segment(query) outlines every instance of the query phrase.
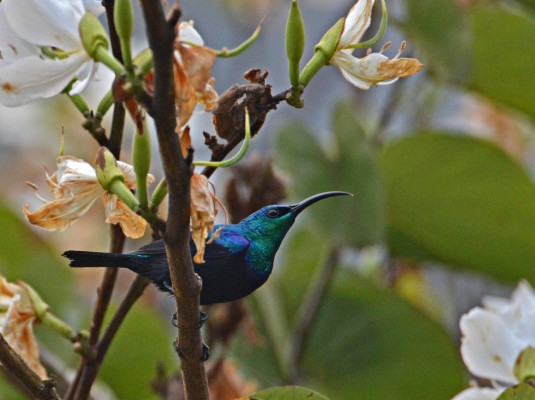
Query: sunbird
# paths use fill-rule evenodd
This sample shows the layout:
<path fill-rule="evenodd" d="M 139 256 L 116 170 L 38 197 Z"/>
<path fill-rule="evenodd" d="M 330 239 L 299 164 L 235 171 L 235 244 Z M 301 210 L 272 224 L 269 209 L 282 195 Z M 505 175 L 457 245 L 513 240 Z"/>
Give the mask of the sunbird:
<path fill-rule="evenodd" d="M 269 205 L 250 215 L 237 224 L 218 225 L 214 226 L 214 232 L 221 228 L 213 238 L 207 242 L 204 255 L 205 263 L 193 263 L 194 269 L 202 280 L 202 288 L 200 296 L 200 305 L 228 302 L 242 298 L 250 294 L 265 283 L 272 271 L 275 256 L 284 238 L 298 216 L 304 209 L 321 200 L 331 197 L 353 194 L 340 191 L 331 191 L 314 195 L 294 205 Z M 102 267 L 125 268 L 148 278 L 161 290 L 173 294 L 167 257 L 163 240 L 157 240 L 131 253 L 121 254 L 70 250 L 62 254 L 70 260 L 70 267 Z M 195 243 L 190 239 L 190 250 L 192 259 L 196 252 Z"/>

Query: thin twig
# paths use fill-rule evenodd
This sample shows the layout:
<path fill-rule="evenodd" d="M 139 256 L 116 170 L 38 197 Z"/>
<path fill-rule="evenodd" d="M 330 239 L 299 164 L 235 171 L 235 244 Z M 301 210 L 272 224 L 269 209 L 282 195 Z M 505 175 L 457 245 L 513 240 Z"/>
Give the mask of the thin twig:
<path fill-rule="evenodd" d="M 26 388 L 27 388 L 35 399 L 52 400 L 61 400 L 55 389 L 55 383 L 51 380 L 42 380 L 26 363 L 20 356 L 7 342 L 4 337 L 0 333 L 0 361 L 3 365 L 8 373 L 14 377 Z"/>
<path fill-rule="evenodd" d="M 285 378 L 289 382 L 295 382 L 299 377 L 299 369 L 310 335 L 312 326 L 316 320 L 320 307 L 324 299 L 337 267 L 339 258 L 339 249 L 334 246 L 330 252 L 323 266 L 316 274 L 305 296 L 305 299 L 298 311 L 296 324 L 293 337 L 290 345 L 289 362 L 289 367 L 287 370 L 291 375 Z"/>
<path fill-rule="evenodd" d="M 154 118 L 163 166 L 168 186 L 169 205 L 165 236 L 164 237 L 169 264 L 172 283 L 176 299 L 179 331 L 175 347 L 180 358 L 184 384 L 185 396 L 186 400 L 204 400 L 209 399 L 207 379 L 203 363 L 200 361 L 202 344 L 199 328 L 199 305 L 200 283 L 194 272 L 189 247 L 189 213 L 191 168 L 182 155 L 176 128 L 172 57 L 176 26 L 167 23 L 160 1 L 140 0 L 147 28 L 148 41 L 153 53 L 154 67 Z M 175 6 L 172 10 L 175 14 L 168 20 L 176 24 L 180 15 L 180 9 Z"/>

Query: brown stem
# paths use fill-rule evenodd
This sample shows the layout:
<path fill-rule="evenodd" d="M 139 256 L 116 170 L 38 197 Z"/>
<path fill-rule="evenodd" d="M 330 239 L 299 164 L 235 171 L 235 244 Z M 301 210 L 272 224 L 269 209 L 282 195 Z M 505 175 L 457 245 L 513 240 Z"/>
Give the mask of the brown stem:
<path fill-rule="evenodd" d="M 51 380 L 42 380 L 26 363 L 14 350 L 7 342 L 4 337 L 0 333 L 0 361 L 3 365 L 6 372 L 7 372 L 21 383 L 32 395 L 35 399 L 52 400 L 60 400 L 55 388 L 55 383 Z"/>
<path fill-rule="evenodd" d="M 180 358 L 184 384 L 185 398 L 189 400 L 204 400 L 209 399 L 207 379 L 203 363 L 200 361 L 202 344 L 199 327 L 199 305 L 200 283 L 194 272 L 189 247 L 189 215 L 191 166 L 183 158 L 176 129 L 172 58 L 175 33 L 175 25 L 181 12 L 178 8 L 172 8 L 175 15 L 169 18 L 172 24 L 167 23 L 160 1 L 140 0 L 146 24 L 148 41 L 153 53 L 154 67 L 154 118 L 163 166 L 168 186 L 169 205 L 168 217 L 164 239 L 168 258 L 171 278 L 177 304 L 177 315 L 179 330 L 175 347 Z"/>
<path fill-rule="evenodd" d="M 307 292 L 304 300 L 298 312 L 297 320 L 292 341 L 290 345 L 289 365 L 288 372 L 291 375 L 285 379 L 289 382 L 295 382 L 299 377 L 299 369 L 310 335 L 312 326 L 316 320 L 320 307 L 324 299 L 337 267 L 339 258 L 339 249 L 335 247 L 330 252 L 321 270 L 317 272 Z"/>

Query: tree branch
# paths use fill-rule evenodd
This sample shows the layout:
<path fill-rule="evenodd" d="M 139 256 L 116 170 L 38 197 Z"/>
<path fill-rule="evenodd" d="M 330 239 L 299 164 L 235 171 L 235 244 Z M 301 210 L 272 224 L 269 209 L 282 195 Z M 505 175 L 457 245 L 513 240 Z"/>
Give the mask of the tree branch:
<path fill-rule="evenodd" d="M 194 272 L 189 247 L 189 217 L 191 165 L 188 165 L 182 155 L 176 128 L 172 57 L 176 25 L 181 10 L 174 6 L 170 19 L 172 24 L 167 23 L 160 1 L 140 0 L 146 24 L 148 41 L 153 53 L 154 67 L 154 95 L 153 99 L 154 117 L 162 162 L 168 186 L 169 205 L 165 236 L 164 237 L 172 282 L 177 304 L 177 315 L 179 330 L 175 347 L 180 358 L 184 382 L 185 396 L 187 400 L 202 400 L 209 399 L 207 380 L 204 366 L 200 360 L 202 344 L 199 327 L 199 305 L 200 283 Z"/>
<path fill-rule="evenodd" d="M 294 334 L 290 345 L 289 364 L 288 373 L 292 375 L 285 378 L 289 382 L 295 382 L 299 377 L 299 366 L 302 360 L 311 331 L 311 329 L 314 323 L 333 277 L 339 260 L 339 249 L 335 247 L 330 252 L 321 270 L 317 272 L 306 294 L 305 299 L 298 311 L 297 322 L 294 330 Z"/>
<path fill-rule="evenodd" d="M 27 388 L 35 399 L 52 400 L 60 400 L 60 398 L 56 391 L 54 382 L 51 380 L 42 380 L 26 363 L 20 356 L 7 342 L 4 337 L 0 333 L 0 362 L 3 364 L 5 371 L 15 378 L 26 388 Z"/>

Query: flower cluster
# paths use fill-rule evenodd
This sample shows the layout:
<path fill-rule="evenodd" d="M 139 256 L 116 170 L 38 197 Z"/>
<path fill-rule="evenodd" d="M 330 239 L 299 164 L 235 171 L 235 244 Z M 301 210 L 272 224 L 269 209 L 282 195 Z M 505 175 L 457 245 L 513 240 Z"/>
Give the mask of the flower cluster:
<path fill-rule="evenodd" d="M 519 383 L 519 377 L 515 367 L 523 351 L 535 345 L 535 292 L 527 281 L 522 281 L 514 291 L 511 300 L 493 297 L 484 297 L 483 302 L 483 307 L 476 307 L 462 317 L 460 323 L 462 338 L 461 353 L 466 366 L 474 376 L 488 380 L 492 383 L 492 387 L 471 387 L 457 395 L 453 400 L 495 400 L 506 388 Z"/>
<path fill-rule="evenodd" d="M 80 21 L 87 11 L 98 15 L 104 10 L 98 0 L 50 0 L 46 1 L 30 0 L 5 0 L 0 3 L 0 103 L 9 106 L 18 106 L 37 99 L 54 96 L 63 91 L 73 80 L 77 80 L 72 86 L 71 93 L 79 93 L 86 87 L 95 70 L 95 65 L 85 51 L 80 38 L 78 29 Z"/>
<path fill-rule="evenodd" d="M 54 196 L 54 200 L 48 201 L 38 210 L 31 212 L 26 204 L 23 210 L 29 222 L 50 231 L 62 231 L 69 227 L 88 211 L 91 206 L 97 199 L 102 197 L 105 205 L 106 222 L 112 224 L 119 224 L 127 237 L 136 238 L 143 236 L 147 224 L 145 220 L 134 212 L 120 199 L 115 195 L 104 190 L 99 183 L 95 169 L 88 163 L 78 158 L 70 156 L 59 156 L 57 160 L 57 170 L 52 175 L 46 174 L 46 180 L 50 190 Z M 126 186 L 131 189 L 136 189 L 136 178 L 132 166 L 117 160 L 117 165 L 121 170 L 124 176 Z M 153 178 L 150 174 L 147 180 L 148 185 L 153 182 Z"/>

